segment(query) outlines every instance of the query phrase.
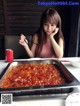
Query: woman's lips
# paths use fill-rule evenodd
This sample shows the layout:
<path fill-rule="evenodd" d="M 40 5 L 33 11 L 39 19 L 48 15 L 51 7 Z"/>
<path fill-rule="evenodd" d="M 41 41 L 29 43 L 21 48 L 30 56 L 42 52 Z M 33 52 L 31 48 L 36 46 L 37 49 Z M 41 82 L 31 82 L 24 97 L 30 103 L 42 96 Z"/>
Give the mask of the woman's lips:
<path fill-rule="evenodd" d="M 47 31 L 48 34 L 51 34 L 53 32 Z"/>

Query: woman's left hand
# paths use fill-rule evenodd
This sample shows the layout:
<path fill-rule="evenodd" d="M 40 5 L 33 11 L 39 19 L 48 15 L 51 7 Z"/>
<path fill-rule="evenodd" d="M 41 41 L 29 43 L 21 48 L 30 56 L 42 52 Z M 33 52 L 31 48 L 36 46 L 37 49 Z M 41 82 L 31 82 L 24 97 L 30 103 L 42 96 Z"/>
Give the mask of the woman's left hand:
<path fill-rule="evenodd" d="M 54 36 L 58 33 L 59 29 L 60 28 L 56 28 L 54 32 L 50 35 L 52 37 Z"/>

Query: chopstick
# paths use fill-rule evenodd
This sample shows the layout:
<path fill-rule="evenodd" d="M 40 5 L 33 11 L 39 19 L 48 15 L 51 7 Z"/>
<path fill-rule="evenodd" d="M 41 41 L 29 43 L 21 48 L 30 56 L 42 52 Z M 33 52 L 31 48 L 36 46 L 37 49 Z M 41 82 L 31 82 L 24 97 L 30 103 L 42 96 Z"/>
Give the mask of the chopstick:
<path fill-rule="evenodd" d="M 70 60 L 58 60 L 61 62 L 70 62 Z"/>
<path fill-rule="evenodd" d="M 32 41 L 28 39 L 27 40 L 26 39 L 26 37 L 24 40 L 27 44 L 28 42 L 27 41 L 28 40 L 30 42 L 36 45 L 38 44 L 36 43 L 35 43 Z"/>

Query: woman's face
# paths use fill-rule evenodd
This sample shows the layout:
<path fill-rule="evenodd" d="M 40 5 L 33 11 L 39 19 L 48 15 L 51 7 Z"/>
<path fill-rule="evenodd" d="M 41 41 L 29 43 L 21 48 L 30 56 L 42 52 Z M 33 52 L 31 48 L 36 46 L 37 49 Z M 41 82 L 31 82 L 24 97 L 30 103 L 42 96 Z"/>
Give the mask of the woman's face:
<path fill-rule="evenodd" d="M 51 35 L 55 30 L 56 29 L 56 25 L 54 24 L 52 24 L 48 22 L 46 23 L 44 23 L 43 28 L 45 32 L 47 35 Z"/>

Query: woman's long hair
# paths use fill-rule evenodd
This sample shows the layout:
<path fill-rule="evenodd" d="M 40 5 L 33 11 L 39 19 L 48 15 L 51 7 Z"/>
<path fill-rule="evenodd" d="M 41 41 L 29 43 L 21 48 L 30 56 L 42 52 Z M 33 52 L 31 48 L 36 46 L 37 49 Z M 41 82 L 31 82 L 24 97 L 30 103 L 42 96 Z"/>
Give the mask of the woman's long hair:
<path fill-rule="evenodd" d="M 54 36 L 55 39 L 57 43 L 58 43 L 60 36 L 63 40 L 64 39 L 63 36 L 63 34 L 61 28 L 61 18 L 57 11 L 55 9 L 49 8 L 50 9 L 46 9 L 43 13 L 41 17 L 40 24 L 40 26 L 37 32 L 38 38 L 38 44 L 37 49 L 37 53 L 41 51 L 42 47 L 42 45 L 46 42 L 47 38 L 47 36 L 45 32 L 43 27 L 45 23 L 49 22 L 51 24 L 55 24 L 57 28 L 58 26 L 59 30 L 56 36 Z"/>

